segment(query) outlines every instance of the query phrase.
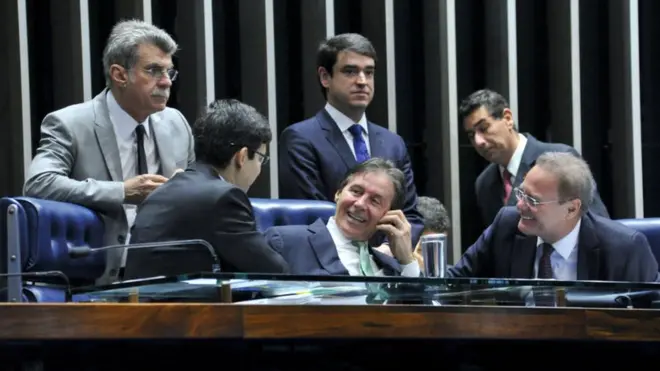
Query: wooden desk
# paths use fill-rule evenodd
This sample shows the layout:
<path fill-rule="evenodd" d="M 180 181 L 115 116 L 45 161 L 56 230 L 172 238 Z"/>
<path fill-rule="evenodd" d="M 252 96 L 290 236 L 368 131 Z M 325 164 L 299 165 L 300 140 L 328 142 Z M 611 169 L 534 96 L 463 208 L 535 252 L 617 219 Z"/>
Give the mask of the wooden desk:
<path fill-rule="evenodd" d="M 634 340 L 655 341 L 660 340 L 660 312 L 647 310 L 602 310 L 538 308 L 386 306 L 279 306 L 206 304 L 8 304 L 0 305 L 2 324 L 0 339 L 30 340 L 67 339 L 176 339 L 199 338 L 252 339 L 286 339 L 357 338 L 476 339 Z"/>

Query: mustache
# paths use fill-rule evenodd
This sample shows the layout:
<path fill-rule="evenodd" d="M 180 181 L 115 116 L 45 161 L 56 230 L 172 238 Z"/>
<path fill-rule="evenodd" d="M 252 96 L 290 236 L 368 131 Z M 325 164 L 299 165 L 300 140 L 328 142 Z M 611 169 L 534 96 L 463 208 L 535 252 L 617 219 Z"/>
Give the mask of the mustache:
<path fill-rule="evenodd" d="M 158 89 L 158 88 L 154 90 L 151 95 L 156 97 L 160 97 L 169 98 L 170 92 L 170 90 L 168 89 Z"/>

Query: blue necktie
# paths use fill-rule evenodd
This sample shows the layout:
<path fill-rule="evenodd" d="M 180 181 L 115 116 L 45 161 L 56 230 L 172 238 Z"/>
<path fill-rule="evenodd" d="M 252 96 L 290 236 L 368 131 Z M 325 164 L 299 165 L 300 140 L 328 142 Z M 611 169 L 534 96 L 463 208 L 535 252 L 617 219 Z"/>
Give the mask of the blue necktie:
<path fill-rule="evenodd" d="M 370 156 L 365 142 L 362 135 L 362 128 L 359 124 L 355 124 L 348 128 L 353 137 L 353 141 L 356 158 L 357 162 L 361 163 L 367 160 Z"/>

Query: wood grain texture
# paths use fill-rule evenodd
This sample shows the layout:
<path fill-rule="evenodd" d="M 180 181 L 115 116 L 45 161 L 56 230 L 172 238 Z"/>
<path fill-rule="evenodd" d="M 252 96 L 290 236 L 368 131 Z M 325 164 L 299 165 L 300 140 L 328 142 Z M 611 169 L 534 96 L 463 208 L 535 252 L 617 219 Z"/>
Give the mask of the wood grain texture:
<path fill-rule="evenodd" d="M 226 338 L 240 338 L 242 334 L 241 308 L 233 306 L 221 307 L 199 304 L 60 304 L 7 304 L 0 306 L 0 317 L 3 323 L 0 337 L 4 339 L 127 339 L 150 338 L 207 338 L 221 335 Z"/>
<path fill-rule="evenodd" d="M 616 309 L 602 310 L 558 308 L 458 307 L 399 306 L 286 306 L 207 304 L 86 304 L 0 304 L 0 317 L 3 323 L 0 339 L 157 339 L 217 338 L 250 339 L 299 339 L 344 338 L 381 339 L 385 338 L 414 339 L 490 339 L 587 340 L 596 339 L 611 340 L 660 341 L 660 311 Z"/>

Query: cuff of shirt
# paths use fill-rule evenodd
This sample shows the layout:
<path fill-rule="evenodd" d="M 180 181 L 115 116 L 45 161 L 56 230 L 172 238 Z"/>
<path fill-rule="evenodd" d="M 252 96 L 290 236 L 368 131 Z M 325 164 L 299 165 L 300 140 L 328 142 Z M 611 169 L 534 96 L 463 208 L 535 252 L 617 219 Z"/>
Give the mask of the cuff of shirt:
<path fill-rule="evenodd" d="M 402 265 L 402 269 L 401 276 L 408 277 L 419 277 L 421 272 L 417 260 L 413 259 L 414 260 L 410 263 L 405 265 Z"/>

